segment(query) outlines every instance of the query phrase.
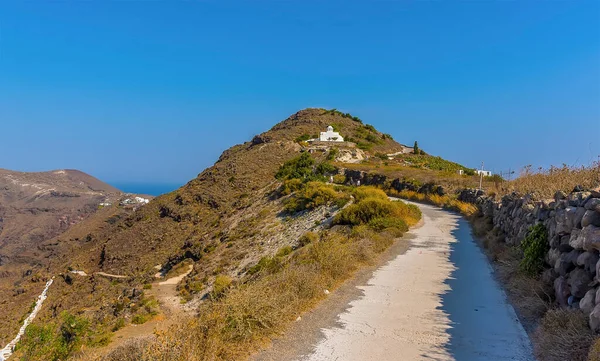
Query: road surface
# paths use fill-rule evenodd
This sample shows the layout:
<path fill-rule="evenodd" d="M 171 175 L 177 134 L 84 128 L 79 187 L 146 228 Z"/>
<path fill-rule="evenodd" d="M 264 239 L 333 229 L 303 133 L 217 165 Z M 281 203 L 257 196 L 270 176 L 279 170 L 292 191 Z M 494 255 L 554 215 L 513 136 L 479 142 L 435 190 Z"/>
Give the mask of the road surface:
<path fill-rule="evenodd" d="M 431 206 L 419 205 L 423 212 L 423 226 L 409 232 L 411 246 L 409 250 L 396 256 L 373 272 L 363 284 L 351 284 L 350 287 L 362 291 L 354 295 L 343 286 L 334 293 L 351 294 L 336 301 L 346 303 L 341 306 L 328 301 L 301 319 L 285 337 L 274 342 L 273 347 L 255 356 L 252 360 L 341 361 L 431 360 L 446 361 L 534 360 L 529 340 L 512 307 L 494 277 L 487 259 L 472 239 L 469 224 L 459 215 Z M 332 309 L 337 311 L 332 318 L 328 316 Z"/>

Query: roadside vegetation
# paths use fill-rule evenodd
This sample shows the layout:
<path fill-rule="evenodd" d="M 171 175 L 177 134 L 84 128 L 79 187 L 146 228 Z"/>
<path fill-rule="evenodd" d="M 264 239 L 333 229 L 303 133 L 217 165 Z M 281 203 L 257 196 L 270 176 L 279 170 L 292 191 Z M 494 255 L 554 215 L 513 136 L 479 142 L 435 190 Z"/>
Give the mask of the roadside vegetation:
<path fill-rule="evenodd" d="M 475 205 L 457 200 L 456 197 L 446 195 L 442 196 L 434 194 L 419 193 L 415 191 L 404 190 L 399 192 L 391 189 L 387 192 L 392 196 L 404 199 L 431 204 L 443 208 L 459 212 L 466 216 L 472 216 L 477 212 L 477 208 Z"/>
<path fill-rule="evenodd" d="M 600 163 L 594 162 L 590 166 L 572 167 L 564 164 L 560 167 L 553 166 L 548 169 L 539 168 L 534 171 L 531 166 L 525 167 L 520 176 L 514 180 L 506 183 L 504 193 L 508 193 L 515 191 L 521 194 L 533 193 L 541 198 L 552 198 L 557 191 L 570 192 L 577 186 L 581 186 L 584 188 L 592 188 L 597 187 L 600 182 Z"/>

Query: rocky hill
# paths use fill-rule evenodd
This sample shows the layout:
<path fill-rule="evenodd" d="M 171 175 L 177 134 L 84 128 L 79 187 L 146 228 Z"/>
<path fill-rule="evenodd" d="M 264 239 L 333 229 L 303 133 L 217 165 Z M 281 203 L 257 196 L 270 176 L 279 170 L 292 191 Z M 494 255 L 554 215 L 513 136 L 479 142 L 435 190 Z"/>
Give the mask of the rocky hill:
<path fill-rule="evenodd" d="M 54 237 L 68 229 L 72 225 L 80 222 L 96 211 L 100 203 L 114 201 L 121 192 L 117 189 L 95 178 L 77 170 L 59 170 L 47 172 L 18 172 L 0 169 L 0 264 L 7 262 L 16 257 L 24 257 L 41 242 Z"/>
<path fill-rule="evenodd" d="M 0 318 L 0 340 L 7 341 L 7 337 L 13 334 L 19 320 L 37 296 L 54 257 L 65 250 L 57 237 L 73 229 L 81 229 L 82 223 L 84 229 L 97 222 L 91 218 L 103 219 L 112 215 L 116 212 L 125 211 L 125 207 L 118 207 L 119 202 L 132 198 L 128 207 L 130 212 L 137 204 L 134 196 L 125 194 L 113 187 L 89 175 L 77 170 L 59 170 L 44 172 L 20 172 L 0 169 L 0 307 L 8 316 Z"/>
<path fill-rule="evenodd" d="M 225 151 L 213 166 L 205 170 L 184 186 L 174 192 L 160 196 L 135 210 L 123 211 L 109 206 L 50 240 L 25 236 L 26 242 L 34 242 L 47 259 L 47 266 L 32 272 L 25 270 L 19 283 L 22 289 L 42 290 L 42 281 L 60 275 L 49 290 L 47 300 L 36 322 L 49 323 L 65 311 L 94 321 L 99 333 L 109 330 L 123 318 L 130 320 L 143 310 L 123 304 L 123 296 L 129 302 L 142 302 L 142 285 L 152 283 L 159 276 L 176 272 L 182 263 L 192 261 L 193 269 L 177 289 L 185 301 L 197 302 L 212 289 L 216 276 L 223 274 L 234 279 L 246 274 L 261 258 L 298 243 L 300 236 L 310 230 L 316 231 L 330 220 L 337 206 L 324 206 L 304 215 L 288 216 L 285 209 L 285 198 L 278 193 L 282 183 L 274 176 L 284 163 L 304 153 L 311 153 L 316 162 L 326 168 L 323 172 L 332 175 L 338 171 L 331 164 L 356 162 L 383 153 L 403 154 L 408 148 L 355 117 L 334 110 L 306 109 L 294 114 L 271 129 Z M 89 213 L 100 201 L 105 203 L 112 190 L 83 182 L 80 190 L 60 188 L 56 182 L 39 188 L 23 184 L 35 183 L 22 179 L 8 188 L 36 189 L 29 197 L 83 200 L 90 199 Z M 27 307 L 16 307 L 11 299 L 12 307 L 1 307 L 0 316 L 9 320 L 1 339 L 6 342 L 26 313 Z M 347 142 L 329 145 L 304 141 L 315 137 L 330 124 L 345 137 Z M 64 219 L 67 224 L 75 223 L 78 213 L 71 213 Z M 23 230 L 22 235 L 34 235 L 36 230 Z M 88 210 L 83 201 L 79 211 Z M 33 290 L 29 296 L 32 301 L 36 296 Z M 75 177 L 71 172 L 65 172 L 64 176 Z M 18 305 L 31 303 L 21 300 Z M 14 295 L 15 287 L 8 287 Z M 120 276 L 115 279 L 104 275 Z M 59 227 L 56 234 L 64 229 Z"/>

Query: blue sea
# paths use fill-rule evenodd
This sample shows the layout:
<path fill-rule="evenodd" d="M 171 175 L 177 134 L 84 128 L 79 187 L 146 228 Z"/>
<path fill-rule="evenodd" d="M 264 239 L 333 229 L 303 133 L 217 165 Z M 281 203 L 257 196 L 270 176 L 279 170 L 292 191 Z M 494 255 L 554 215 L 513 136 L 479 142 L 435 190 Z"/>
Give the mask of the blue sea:
<path fill-rule="evenodd" d="M 175 190 L 181 187 L 184 184 L 168 184 L 146 183 L 111 183 L 111 185 L 126 193 L 132 193 L 146 195 L 158 196 Z"/>

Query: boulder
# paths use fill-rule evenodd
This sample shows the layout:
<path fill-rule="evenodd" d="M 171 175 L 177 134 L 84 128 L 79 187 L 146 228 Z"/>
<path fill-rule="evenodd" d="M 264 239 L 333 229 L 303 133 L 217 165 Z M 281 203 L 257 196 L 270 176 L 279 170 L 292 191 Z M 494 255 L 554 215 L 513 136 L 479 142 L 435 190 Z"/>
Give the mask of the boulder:
<path fill-rule="evenodd" d="M 555 249 L 550 249 L 547 254 L 546 260 L 544 261 L 550 265 L 555 265 L 561 254 L 561 252 L 557 249 L 553 248 Z"/>
<path fill-rule="evenodd" d="M 569 205 L 575 207 L 581 207 L 591 196 L 591 192 L 583 191 L 575 191 L 570 194 L 569 194 L 567 198 L 568 202 Z"/>
<path fill-rule="evenodd" d="M 590 283 L 593 280 L 589 273 L 582 268 L 577 268 L 570 272 L 568 276 L 568 282 L 570 289 L 572 295 L 578 298 L 583 298 L 590 289 L 591 288 Z"/>
<path fill-rule="evenodd" d="M 600 228 L 591 224 L 583 228 L 579 236 L 581 240 L 583 247 L 583 249 L 588 251 L 595 250 L 600 250 Z"/>
<path fill-rule="evenodd" d="M 591 252 L 587 251 L 580 254 L 577 259 L 577 265 L 584 268 L 587 272 L 594 276 L 596 273 L 596 266 L 600 258 L 597 252 Z"/>
<path fill-rule="evenodd" d="M 582 228 L 587 226 L 591 224 L 597 227 L 600 227 L 600 212 L 599 212 L 595 210 L 586 210 L 581 220 L 581 224 Z"/>
<path fill-rule="evenodd" d="M 589 324 L 591 329 L 595 332 L 600 332 L 600 304 L 596 304 L 589 316 Z"/>
<path fill-rule="evenodd" d="M 555 296 L 557 301 L 561 306 L 566 307 L 568 306 L 568 300 L 570 293 L 569 284 L 564 276 L 559 276 L 561 277 L 556 278 L 554 282 L 554 286 Z"/>
<path fill-rule="evenodd" d="M 572 257 L 570 257 L 570 252 L 568 253 L 562 253 L 558 259 L 556 261 L 554 265 L 554 269 L 559 275 L 564 276 L 569 272 L 575 268 L 575 264 L 572 261 Z"/>
<path fill-rule="evenodd" d="M 557 191 L 554 196 L 555 201 L 559 202 L 557 201 L 563 200 L 567 198 L 567 194 L 565 192 L 561 191 Z"/>
<path fill-rule="evenodd" d="M 559 275 L 555 272 L 553 268 L 548 268 L 543 271 L 541 278 L 542 282 L 546 285 L 553 285 L 553 284 L 555 280 Z"/>
<path fill-rule="evenodd" d="M 580 236 L 581 230 L 577 229 L 573 229 L 573 230 L 569 237 L 569 245 L 575 249 L 583 249 L 583 240 Z"/>
<path fill-rule="evenodd" d="M 559 235 L 570 234 L 573 227 L 571 226 L 569 218 L 567 214 L 567 209 L 557 209 L 555 218 L 556 222 L 556 228 L 555 232 Z M 573 211 L 571 209 L 571 217 L 574 217 Z"/>
<path fill-rule="evenodd" d="M 584 208 L 588 210 L 594 210 L 598 212 L 600 212 L 600 198 L 591 198 L 584 204 Z"/>
<path fill-rule="evenodd" d="M 587 315 L 591 313 L 595 306 L 595 300 L 596 290 L 594 289 L 590 289 L 581 300 L 579 304 L 581 310 Z"/>

